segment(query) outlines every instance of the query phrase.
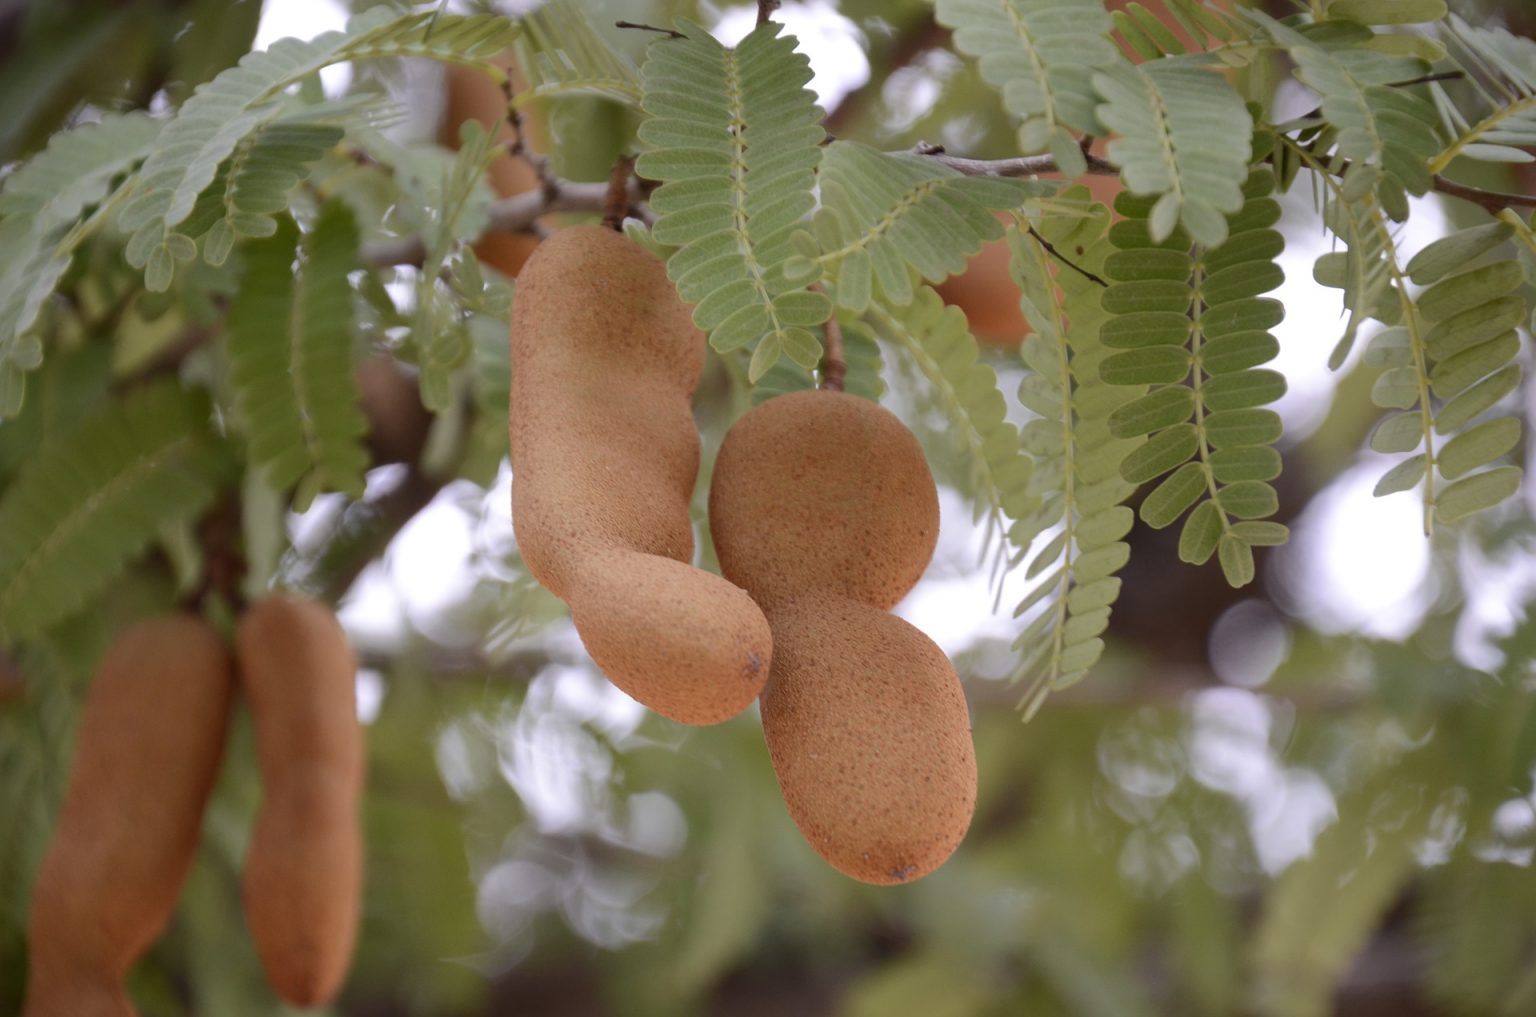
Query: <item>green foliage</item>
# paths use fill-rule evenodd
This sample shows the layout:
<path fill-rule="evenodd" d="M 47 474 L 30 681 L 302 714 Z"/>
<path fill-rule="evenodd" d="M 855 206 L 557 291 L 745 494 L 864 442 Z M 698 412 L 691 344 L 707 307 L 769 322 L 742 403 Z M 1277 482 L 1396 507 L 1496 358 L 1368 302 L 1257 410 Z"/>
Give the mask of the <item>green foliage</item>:
<path fill-rule="evenodd" d="M 1119 136 L 1109 143 L 1108 156 L 1121 167 L 1122 178 L 1132 194 L 1158 196 L 1147 217 L 1152 241 L 1162 242 L 1181 224 L 1195 243 L 1216 248 L 1227 238 L 1226 218 L 1242 207 L 1244 182 L 1248 175 L 1253 121 L 1242 100 L 1227 82 L 1212 72 L 1160 62 L 1144 66 L 1123 65 L 1096 75 L 1093 82 L 1106 101 L 1097 108 L 1100 120 Z"/>
<path fill-rule="evenodd" d="M 1196 52 L 1204 52 L 1211 48 L 1220 50 L 1223 63 L 1245 63 L 1246 56 L 1241 51 L 1247 32 L 1246 26 L 1237 18 L 1225 11 L 1208 6 L 1201 0 L 1163 0 L 1161 5 L 1194 42 Z M 1190 50 L 1153 11 L 1139 3 L 1132 2 L 1111 14 L 1116 30 L 1122 39 L 1145 61 L 1188 54 Z M 1215 43 L 1212 48 L 1202 43 Z"/>
<path fill-rule="evenodd" d="M 886 390 L 882 375 L 883 359 L 876 336 L 867 326 L 845 311 L 839 315 L 838 324 L 841 329 L 845 367 L 844 391 L 878 402 Z M 779 395 L 815 387 L 817 380 L 811 372 L 792 361 L 781 359 L 753 385 L 751 397 L 754 405 Z"/>
<path fill-rule="evenodd" d="M 772 22 L 759 26 L 734 50 L 719 46 L 700 25 L 684 24 L 686 36 L 652 42 L 643 71 L 646 119 L 638 133 L 646 148 L 635 166 L 638 174 L 664 182 L 651 199 L 659 218 L 653 231 L 658 242 L 678 246 L 666 265 L 684 300 L 696 305 L 693 318 L 719 352 L 755 346 L 748 374 L 756 382 L 783 354 L 806 369 L 814 367 L 821 357 L 821 345 L 808 329 L 827 320 L 832 306 L 824 295 L 806 288 L 815 278 L 790 281 L 783 272 L 799 220 L 815 206 L 812 188 L 824 136 L 813 94 L 802 86 L 812 77 L 807 59 L 794 51 L 795 39 L 777 34 L 782 26 Z"/>
<path fill-rule="evenodd" d="M 282 92 L 328 65 L 344 61 L 385 57 L 420 56 L 472 61 L 504 49 L 515 30 L 514 23 L 496 16 L 438 16 L 435 12 L 395 15 L 385 7 L 376 7 L 354 18 L 343 31 L 325 33 L 308 42 L 281 39 L 269 49 L 252 53 L 195 92 L 168 123 L 145 159 L 132 199 L 118 216 L 119 227 L 132 234 L 126 249 L 129 263 L 146 269 L 146 285 L 153 291 L 166 290 L 174 277 L 176 263 L 190 260 L 195 253 L 194 239 L 178 227 L 191 216 L 199 195 L 215 181 L 220 166 L 234 154 L 241 141 L 283 113 Z"/>
<path fill-rule="evenodd" d="M 1296 77 L 1320 94 L 1321 112 L 1337 135 L 1331 135 L 1338 155 L 1351 162 L 1345 176 L 1346 187 L 1354 193 L 1374 189 L 1387 212 L 1398 222 L 1407 218 L 1408 209 L 1404 191 L 1417 196 L 1426 192 L 1432 183 L 1427 160 L 1441 148 L 1433 108 L 1425 99 L 1396 84 L 1422 75 L 1426 66 L 1419 58 L 1395 56 L 1361 44 L 1376 39 L 1367 28 L 1341 20 L 1335 32 L 1294 30 L 1258 11 L 1250 10 L 1247 15 L 1260 24 L 1277 45 L 1284 47 L 1296 63 Z"/>
<path fill-rule="evenodd" d="M 209 431 L 207 398 L 168 382 L 157 382 L 107 406 L 90 422 L 44 447 L 0 497 L 0 530 L 7 538 L 0 546 L 0 630 L 8 643 L 33 636 L 81 608 L 167 527 L 194 517 L 211 502 L 228 466 Z"/>
<path fill-rule="evenodd" d="M 1442 172 L 1458 158 L 1498 163 L 1530 163 L 1534 157 L 1524 149 L 1536 146 L 1536 41 L 1514 35 L 1499 27 L 1476 27 L 1452 15 L 1446 35 L 1461 50 L 1461 63 L 1478 72 L 1474 80 L 1480 119 L 1472 123 L 1438 82 L 1433 87 L 1437 103 L 1451 140 L 1429 163 L 1430 172 Z"/>
<path fill-rule="evenodd" d="M 1449 523 L 1492 506 L 1517 492 L 1521 468 L 1507 465 L 1483 469 L 1513 450 L 1521 437 L 1521 421 L 1515 416 L 1494 416 L 1473 424 L 1518 387 L 1522 368 L 1513 362 L 1521 347 L 1516 328 L 1526 322 L 1527 308 L 1518 290 L 1524 277 L 1514 260 L 1489 260 L 1485 255 L 1514 232 L 1503 222 L 1462 230 L 1430 243 L 1409 262 L 1403 273 L 1425 288 L 1414 301 L 1400 277 L 1396 285 L 1403 305 L 1401 323 L 1376 335 L 1370 347 L 1372 362 L 1385 368 L 1372 392 L 1378 406 L 1403 411 L 1383 418 L 1371 436 L 1372 449 L 1389 454 L 1417 453 L 1393 467 L 1376 486 L 1378 496 L 1408 490 L 1422 482 L 1426 533 L 1435 519 Z M 1435 485 L 1435 468 L 1445 484 Z M 1436 437 L 1446 439 L 1437 449 Z"/>
<path fill-rule="evenodd" d="M 1011 269 L 1021 288 L 1023 309 L 1036 335 L 1024 344 L 1024 359 L 1031 372 L 1020 385 L 1019 400 L 1038 417 L 1024 426 L 1021 443 L 1036 462 L 1027 497 L 1036 507 L 1009 532 L 1013 544 L 1030 552 L 1025 577 L 1039 580 L 1015 609 L 1015 617 L 1037 612 L 1013 645 L 1022 653 L 1016 674 L 1027 682 L 1021 705 L 1026 717 L 1035 713 L 1050 692 L 1080 681 L 1101 656 L 1112 606 L 1120 591 L 1116 573 L 1129 561 L 1130 549 L 1124 538 L 1131 528 L 1134 514 L 1122 504 L 1136 487 L 1120 477 L 1119 465 L 1145 445 L 1143 437 L 1116 435 L 1109 425 L 1115 412 L 1140 394 L 1140 387 L 1111 387 L 1102 377 L 1107 354 L 1101 273 L 1109 253 L 1106 232 L 1109 210 L 1092 202 L 1085 188 L 1074 188 L 1061 195 L 1061 208 L 1029 232 L 1010 230 Z M 1060 263 L 1058 251 L 1073 251 L 1069 264 Z M 1034 542 L 1054 529 L 1055 533 L 1038 549 Z"/>
<path fill-rule="evenodd" d="M 289 210 L 289 191 L 300 181 L 309 164 L 318 160 L 343 137 L 343 127 L 313 121 L 313 116 L 304 111 L 297 116 L 273 121 L 238 143 L 234 152 L 221 164 L 211 185 L 203 191 L 181 231 L 201 243 L 205 260 L 215 268 L 224 264 L 238 239 L 271 237 L 278 228 L 277 216 Z"/>
<path fill-rule="evenodd" d="M 1275 261 L 1283 248 L 1283 237 L 1270 227 L 1280 218 L 1269 172 L 1257 170 L 1248 177 L 1241 209 L 1225 221 L 1226 243 L 1214 251 L 1177 233 L 1163 241 L 1153 240 L 1149 217 L 1157 207 L 1146 199 L 1122 194 L 1115 206 L 1123 218 L 1108 234 L 1117 250 L 1104 267 L 1113 284 L 1104 292 L 1103 305 L 1113 315 L 1100 334 L 1114 352 L 1101 363 L 1100 375 L 1113 385 L 1156 386 L 1115 410 L 1108 421 L 1111 432 L 1122 439 L 1148 436 L 1147 442 L 1122 460 L 1119 473 L 1129 483 L 1140 484 L 1169 473 L 1142 501 L 1140 517 L 1153 528 L 1167 527 L 1189 512 L 1178 545 L 1181 559 L 1201 565 L 1215 553 L 1230 584 L 1243 587 L 1255 577 L 1252 547 L 1283 543 L 1288 533 L 1283 525 L 1263 520 L 1278 509 L 1278 496 L 1269 483 L 1281 472 L 1280 455 L 1271 447 L 1281 434 L 1280 416 L 1262 406 L 1285 394 L 1285 380 L 1278 372 L 1260 367 L 1278 354 L 1278 343 L 1268 331 L 1282 321 L 1283 307 L 1262 295 L 1280 285 L 1284 276 Z"/>
<path fill-rule="evenodd" d="M 642 96 L 639 76 L 631 62 L 596 32 L 582 8 L 567 0 L 553 0 L 521 19 L 512 47 L 526 86 L 515 94 L 513 102 L 521 107 L 535 100 L 562 95 L 596 95 L 637 109 L 640 105 Z"/>
<path fill-rule="evenodd" d="M 1311 855 L 1291 865 L 1270 889 L 1253 943 L 1258 1012 L 1267 1017 L 1325 1017 L 1332 1012 L 1333 987 L 1413 874 L 1415 866 L 1414 842 L 1424 831 L 1428 818 L 1422 783 L 1408 783 L 1402 770 L 1394 769 L 1342 806 L 1339 821 L 1319 835 Z"/>
<path fill-rule="evenodd" d="M 924 285 L 909 304 L 899 307 L 871 304 L 867 318 L 880 335 L 904 348 L 929 382 L 953 426 L 952 434 L 957 450 L 967 456 L 977 519 L 986 517 L 985 545 L 1003 537 L 1011 520 L 1022 520 L 1035 510 L 1036 501 L 1029 488 L 1033 464 L 1021 449 L 1017 428 L 1006 420 L 1007 404 L 998 386 L 996 370 L 978 361 L 978 346 L 969 332 L 963 311 L 946 305 L 933 290 Z"/>
<path fill-rule="evenodd" d="M 291 220 L 285 219 L 270 239 L 253 242 L 244 249 L 245 273 L 228 318 L 231 387 L 247 439 L 251 463 L 262 469 L 267 483 L 278 492 L 298 486 L 293 502 L 301 512 L 320 491 L 333 490 L 360 497 L 369 457 L 360 440 L 368 425 L 359 407 L 353 357 L 355 330 L 354 296 L 347 275 L 355 266 L 357 231 L 351 212 L 335 201 L 326 205 L 311 229 L 301 236 Z"/>
<path fill-rule="evenodd" d="M 1071 131 L 1098 133 L 1094 73 L 1125 62 L 1109 37 L 1111 21 L 1100 0 L 937 0 L 936 19 L 954 30 L 955 46 L 978 60 L 983 77 L 1000 92 L 1009 111 L 1022 118 L 1018 141 L 1024 153 L 1050 152 L 1068 176 L 1081 174 L 1086 164 Z"/>
<path fill-rule="evenodd" d="M 835 298 L 839 306 L 862 312 L 874 297 L 889 305 L 906 305 L 913 301 L 913 273 L 923 282 L 935 283 L 961 271 L 985 241 L 1000 238 L 1003 230 L 991 211 L 1016 207 L 1045 191 L 1039 183 L 996 178 L 968 177 L 933 160 L 905 153 L 885 154 L 856 142 L 837 141 L 826 148 L 820 171 L 821 204 L 813 221 L 815 239 L 801 238 L 802 249 L 823 251 L 812 260 L 798 258 L 787 267 L 792 278 L 815 277 L 818 265 L 836 279 Z"/>
<path fill-rule="evenodd" d="M 46 150 L 8 175 L 0 192 L 0 419 L 14 416 L 22 406 L 25 372 L 35 369 L 42 361 L 42 345 L 32 331 L 41 307 L 69 266 L 76 248 L 100 212 L 79 219 L 111 193 L 115 179 L 145 155 L 162 125 L 141 113 L 107 114 L 98 124 L 55 135 Z"/>

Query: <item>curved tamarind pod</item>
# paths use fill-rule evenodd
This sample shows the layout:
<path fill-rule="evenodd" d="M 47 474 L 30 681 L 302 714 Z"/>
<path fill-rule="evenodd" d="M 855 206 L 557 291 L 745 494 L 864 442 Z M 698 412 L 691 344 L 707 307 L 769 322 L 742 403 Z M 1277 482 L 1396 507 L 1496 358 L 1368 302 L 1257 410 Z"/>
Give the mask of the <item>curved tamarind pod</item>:
<path fill-rule="evenodd" d="M 345 634 L 329 607 L 313 601 L 273 595 L 251 606 L 241 617 L 235 638 L 241 686 L 252 711 L 264 795 L 244 864 L 243 895 L 248 924 L 268 978 L 281 998 L 295 1006 L 316 1006 L 333 999 L 345 979 L 355 943 L 360 903 L 363 853 L 358 806 L 364 779 L 364 751 L 355 698 L 356 661 Z"/>
<path fill-rule="evenodd" d="M 219 633 L 198 615 L 178 613 L 138 622 L 118 635 L 101 661 L 81 714 L 70 781 L 53 838 L 37 876 L 29 918 L 29 981 L 24 1012 L 28 1017 L 117 1017 L 134 1013 L 121 987 L 125 974 L 166 925 L 195 853 L 207 798 L 215 781 L 227 730 L 234 680 L 229 653 Z"/>
<path fill-rule="evenodd" d="M 767 677 L 772 646 L 768 623 L 745 590 L 691 565 L 694 538 L 688 510 L 699 464 L 699 444 L 690 406 L 705 354 L 705 341 L 656 258 L 627 238 L 600 225 L 562 229 L 541 244 L 522 270 L 511 326 L 513 378 L 509 428 L 513 471 L 512 504 L 514 529 L 524 561 L 541 584 L 570 605 L 575 626 L 593 659 L 616 686 L 655 711 L 682 723 L 709 724 L 732 718 L 756 699 Z"/>
<path fill-rule="evenodd" d="M 841 393 L 811 390 L 770 399 L 741 418 L 729 431 L 716 461 L 710 500 L 711 529 L 724 574 L 750 591 L 770 619 L 775 650 L 769 682 L 761 698 L 764 733 L 786 805 L 805 838 L 834 868 L 865 882 L 887 884 L 911 881 L 939 867 L 962 841 L 975 807 L 976 765 L 963 690 L 945 654 L 916 628 L 887 612 L 916 583 L 934 551 L 938 529 L 937 493 L 920 446 L 899 420 L 873 403 Z"/>

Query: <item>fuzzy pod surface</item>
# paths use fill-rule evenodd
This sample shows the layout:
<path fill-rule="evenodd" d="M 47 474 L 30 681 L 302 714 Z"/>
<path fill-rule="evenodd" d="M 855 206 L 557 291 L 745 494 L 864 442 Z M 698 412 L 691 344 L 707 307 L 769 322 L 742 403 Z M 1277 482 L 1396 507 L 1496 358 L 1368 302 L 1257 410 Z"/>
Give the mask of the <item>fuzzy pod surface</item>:
<path fill-rule="evenodd" d="M 344 632 L 328 606 L 296 597 L 273 595 L 256 602 L 242 615 L 235 636 L 240 685 L 252 714 L 263 788 L 261 805 L 244 864 L 242 887 L 247 922 L 267 976 L 280 997 L 293 1006 L 319 1006 L 334 998 L 345 980 L 355 945 L 361 898 L 363 849 L 359 810 L 364 778 L 364 745 L 356 707 L 356 659 Z"/>
<path fill-rule="evenodd" d="M 199 615 L 178 613 L 140 621 L 119 633 L 100 662 L 79 719 L 71 775 L 55 831 L 36 880 L 28 923 L 29 969 L 25 1017 L 122 1017 L 134 1013 L 121 986 L 125 975 L 166 926 L 195 853 L 205 806 L 216 778 L 225 743 L 234 684 L 230 654 L 220 634 Z"/>
<path fill-rule="evenodd" d="M 916 628 L 888 612 L 920 578 L 936 546 L 939 519 L 936 488 L 917 440 L 895 416 L 867 400 L 837 392 L 804 391 L 769 399 L 741 418 L 728 433 L 716 461 L 710 499 L 711 528 L 723 572 L 762 604 L 772 627 L 775 656 L 762 704 L 764 735 L 787 808 L 807 841 L 834 867 L 853 878 L 876 884 L 904 883 L 932 872 L 951 855 L 964 836 L 975 807 L 977 772 L 965 699 L 954 669 L 942 651 Z"/>
<path fill-rule="evenodd" d="M 619 688 L 654 711 L 685 724 L 713 724 L 737 715 L 757 698 L 767 677 L 773 644 L 766 618 L 746 592 L 726 580 L 692 566 L 693 536 L 689 506 L 699 467 L 699 441 L 690 406 L 703 364 L 706 343 L 657 258 L 621 234 L 599 225 L 562 229 L 540 244 L 521 271 L 511 324 L 512 390 L 509 417 L 514 532 L 525 563 L 538 581 L 570 606 L 576 628 L 593 660 Z"/>

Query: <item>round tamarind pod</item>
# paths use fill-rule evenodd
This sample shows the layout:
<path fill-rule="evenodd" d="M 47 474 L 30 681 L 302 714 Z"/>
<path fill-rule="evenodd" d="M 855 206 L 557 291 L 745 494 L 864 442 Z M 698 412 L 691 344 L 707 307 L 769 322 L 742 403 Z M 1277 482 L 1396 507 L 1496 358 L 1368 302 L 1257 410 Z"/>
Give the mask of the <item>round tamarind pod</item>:
<path fill-rule="evenodd" d="M 768 622 L 746 591 L 692 565 L 693 536 L 689 507 L 699 465 L 699 442 L 690 404 L 703 364 L 706 341 L 655 257 L 619 233 L 596 225 L 560 230 L 541 244 L 522 271 L 511 323 L 512 391 L 509 417 L 514 532 L 524 561 L 536 580 L 570 605 L 576 628 L 597 666 L 623 691 L 660 714 L 689 725 L 714 723 L 734 717 L 756 699 L 767 677 L 772 645 Z"/>
<path fill-rule="evenodd" d="M 763 606 L 813 590 L 837 593 L 884 610 L 894 606 L 917 582 L 932 557 L 939 531 L 938 494 L 920 445 L 898 418 L 870 401 L 843 393 L 808 389 L 767 400 L 737 421 L 728 433 L 717 457 L 710 496 L 711 527 L 723 574 L 745 588 Z"/>
<path fill-rule="evenodd" d="M 262 801 L 244 864 L 242 888 L 247 921 L 267 976 L 279 996 L 293 1006 L 317 1006 L 332 1000 L 344 982 L 355 944 L 360 904 L 363 855 L 359 808 L 364 776 L 364 749 L 356 708 L 356 661 L 346 635 L 330 609 L 321 603 L 288 596 L 270 596 L 249 607 L 240 618 L 235 637 L 240 683 L 252 714 L 263 787 Z"/>
<path fill-rule="evenodd" d="M 129 1016 L 134 1012 L 122 990 L 123 978 L 168 922 L 196 850 L 206 801 L 215 781 L 225 741 L 234 682 L 229 652 L 218 632 L 198 615 L 179 613 L 143 620 L 121 631 L 102 658 L 81 712 L 68 788 L 51 843 L 39 869 L 28 918 L 29 978 L 26 1017 Z"/>
<path fill-rule="evenodd" d="M 715 464 L 710 501 L 711 528 L 723 573 L 761 603 L 772 628 L 775 656 L 761 703 L 765 739 L 788 810 L 809 844 L 839 871 L 866 882 L 889 885 L 919 878 L 941 865 L 962 841 L 975 808 L 977 772 L 964 694 L 945 654 L 916 628 L 887 611 L 914 586 L 931 557 L 938 532 L 937 492 L 921 448 L 899 419 L 871 402 L 838 392 L 808 391 L 771 398 L 741 418 L 728 433 Z"/>

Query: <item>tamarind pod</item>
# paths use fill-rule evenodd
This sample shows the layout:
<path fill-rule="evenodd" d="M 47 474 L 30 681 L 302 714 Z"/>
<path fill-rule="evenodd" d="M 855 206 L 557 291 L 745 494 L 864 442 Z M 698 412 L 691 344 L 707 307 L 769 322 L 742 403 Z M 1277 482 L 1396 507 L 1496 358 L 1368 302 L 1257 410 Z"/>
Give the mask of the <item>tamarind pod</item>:
<path fill-rule="evenodd" d="M 109 980 L 80 976 L 62 984 L 45 985 L 35 990 L 29 987 L 23 1017 L 138 1017 L 121 984 Z"/>
<path fill-rule="evenodd" d="M 363 742 L 356 711 L 356 661 L 345 634 L 330 608 L 317 602 L 282 595 L 266 597 L 246 610 L 236 629 L 236 650 L 241 686 L 252 712 L 264 792 L 244 865 L 242 888 L 247 921 L 267 976 L 280 997 L 294 1006 L 318 1006 L 333 999 L 345 979 L 355 944 L 360 903 L 363 854 L 358 807 L 364 778 Z"/>
<path fill-rule="evenodd" d="M 129 968 L 165 927 L 194 856 L 206 801 L 214 783 L 225 742 L 233 684 L 230 655 L 219 633 L 198 615 L 178 613 L 138 622 L 118 634 L 101 661 L 81 712 L 70 779 L 54 834 L 37 876 L 28 920 L 29 980 L 25 1013 L 30 1017 L 133 1013 L 120 987 Z"/>
<path fill-rule="evenodd" d="M 845 393 L 811 390 L 778 396 L 755 407 L 730 429 L 717 457 L 710 494 L 711 529 L 723 574 L 765 605 L 809 591 L 837 593 L 881 609 L 890 609 L 911 590 L 926 568 L 936 546 L 939 526 L 937 491 L 919 443 L 897 417 L 872 402 Z"/>
<path fill-rule="evenodd" d="M 596 225 L 562 229 L 540 245 L 523 269 L 510 329 L 513 380 L 509 422 L 514 530 L 524 561 L 535 579 L 570 605 L 574 624 L 597 665 L 622 690 L 662 715 L 690 725 L 714 723 L 733 717 L 756 699 L 767 676 L 772 644 L 767 622 L 745 590 L 692 566 L 693 536 L 689 507 L 699 465 L 699 442 L 690 403 L 702 369 L 706 342 L 656 258 L 621 234 Z"/>
<path fill-rule="evenodd" d="M 925 876 L 947 860 L 963 839 L 975 810 L 977 770 L 966 703 L 957 675 L 941 649 L 911 624 L 884 611 L 840 596 L 809 594 L 777 606 L 770 614 L 775 640 L 774 672 L 762 698 L 762 722 L 772 762 L 788 811 L 811 846 L 840 872 L 870 884 L 898 884 Z"/>
<path fill-rule="evenodd" d="M 751 410 L 730 429 L 716 460 L 710 496 L 711 529 L 724 576 L 746 588 L 765 611 L 774 639 L 774 658 L 762 702 L 764 734 L 788 810 L 810 845 L 838 870 L 863 881 L 886 885 L 916 879 L 941 865 L 962 841 L 974 810 L 977 774 L 965 701 L 957 676 L 943 652 L 916 628 L 887 612 L 915 584 L 933 554 L 938 530 L 937 491 L 919 444 L 898 419 L 874 404 L 839 392 L 811 391 L 776 397 Z"/>

